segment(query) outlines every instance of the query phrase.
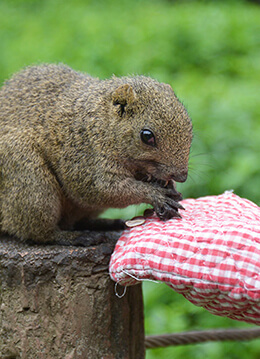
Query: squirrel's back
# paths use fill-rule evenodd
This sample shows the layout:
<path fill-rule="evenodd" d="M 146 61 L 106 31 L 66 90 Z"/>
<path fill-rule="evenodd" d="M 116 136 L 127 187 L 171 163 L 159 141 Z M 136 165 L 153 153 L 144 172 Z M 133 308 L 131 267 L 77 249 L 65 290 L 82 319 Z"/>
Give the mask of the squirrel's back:
<path fill-rule="evenodd" d="M 57 114 L 63 111 L 71 111 L 73 106 L 73 102 L 80 92 L 98 80 L 79 72 L 77 72 L 64 65 L 45 64 L 38 66 L 31 66 L 14 75 L 11 79 L 5 82 L 0 92 L 0 101 L 1 105 L 0 122 L 2 129 L 5 125 L 19 127 L 24 125 L 28 127 L 28 122 L 36 126 L 44 119 L 45 121 L 48 117 L 48 113 L 52 112 L 53 115 L 56 110 Z"/>

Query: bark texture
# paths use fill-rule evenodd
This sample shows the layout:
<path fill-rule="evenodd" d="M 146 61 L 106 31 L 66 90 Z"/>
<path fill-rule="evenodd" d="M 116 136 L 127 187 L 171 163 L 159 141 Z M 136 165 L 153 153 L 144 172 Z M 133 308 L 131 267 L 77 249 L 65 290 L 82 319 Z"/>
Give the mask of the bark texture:
<path fill-rule="evenodd" d="M 128 358 L 135 359 L 144 358 L 144 336 L 142 290 L 141 285 L 127 288 L 124 298 L 118 298 L 115 294 L 115 284 L 110 278 L 108 272 L 108 265 L 113 245 L 103 244 L 96 247 L 87 248 L 75 247 L 27 245 L 19 243 L 12 239 L 1 237 L 0 246 L 0 292 L 1 296 L 0 329 L 0 358 L 5 359 L 75 359 L 102 358 L 109 359 L 116 358 L 121 359 Z"/>

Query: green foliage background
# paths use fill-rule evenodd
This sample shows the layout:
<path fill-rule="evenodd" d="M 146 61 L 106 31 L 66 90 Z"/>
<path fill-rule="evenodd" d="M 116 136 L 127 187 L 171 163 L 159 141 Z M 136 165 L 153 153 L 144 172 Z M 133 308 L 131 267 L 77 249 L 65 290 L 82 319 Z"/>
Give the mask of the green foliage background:
<path fill-rule="evenodd" d="M 61 62 L 104 79 L 112 75 L 145 74 L 171 84 L 177 94 L 185 104 L 193 120 L 195 134 L 191 153 L 190 176 L 186 183 L 178 187 L 185 197 L 195 197 L 221 193 L 231 188 L 239 195 L 247 198 L 260 205 L 260 118 L 259 95 L 260 63 L 260 6 L 244 1 L 227 1 L 113 0 L 43 0 L 0 0 L 0 81 L 2 82 L 19 69 L 32 63 Z M 157 333 L 233 326 L 248 327 L 248 325 L 212 315 L 200 308 L 196 307 L 162 284 L 145 283 L 144 288 L 147 333 Z M 258 340 L 246 343 L 212 343 L 147 351 L 147 358 L 206 358 L 255 359 L 260 358 L 260 344 Z M 135 207 L 125 210 L 121 215 L 128 218 L 140 211 Z M 110 216 L 118 216 L 118 212 L 110 212 Z"/>

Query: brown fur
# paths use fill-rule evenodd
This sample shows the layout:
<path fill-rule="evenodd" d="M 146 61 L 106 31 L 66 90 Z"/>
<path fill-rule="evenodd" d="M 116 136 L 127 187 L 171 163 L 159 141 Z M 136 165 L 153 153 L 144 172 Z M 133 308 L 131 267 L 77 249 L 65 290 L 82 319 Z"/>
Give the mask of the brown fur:
<path fill-rule="evenodd" d="M 70 231 L 78 220 L 95 217 L 108 207 L 125 207 L 131 204 L 151 203 L 160 217 L 166 219 L 173 217 L 178 210 L 178 196 L 173 185 L 167 185 L 167 181 L 184 181 L 187 175 L 189 153 L 192 137 L 192 125 L 185 109 L 177 98 L 169 85 L 163 84 L 144 76 L 113 78 L 106 80 L 100 80 L 75 71 L 64 65 L 40 65 L 26 68 L 5 83 L 0 92 L 0 124 L 1 128 L 0 149 L 0 225 L 1 230 L 22 239 L 31 239 L 37 242 L 57 241 L 61 238 L 74 239 L 81 233 Z M 156 147 L 141 142 L 140 131 L 144 128 L 152 130 L 156 139 Z M 166 181 L 160 184 L 154 179 Z"/>

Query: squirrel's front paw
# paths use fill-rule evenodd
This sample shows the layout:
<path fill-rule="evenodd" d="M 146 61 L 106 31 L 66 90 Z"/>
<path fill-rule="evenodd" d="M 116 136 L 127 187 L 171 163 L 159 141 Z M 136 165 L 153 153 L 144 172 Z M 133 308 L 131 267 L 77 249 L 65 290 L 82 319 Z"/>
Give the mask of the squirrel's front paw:
<path fill-rule="evenodd" d="M 181 193 L 177 192 L 175 188 L 174 184 L 170 183 L 167 186 L 161 187 L 161 191 L 160 196 L 156 198 L 153 204 L 154 208 L 155 211 L 158 217 L 162 220 L 166 220 L 170 219 L 174 217 L 179 218 L 181 218 L 181 216 L 179 212 L 178 213 L 179 208 L 184 210 L 183 206 L 178 202 L 182 199 L 182 197 Z"/>
<path fill-rule="evenodd" d="M 171 180 L 167 182 L 166 186 L 164 186 L 167 190 L 167 196 L 173 199 L 178 202 L 179 200 L 180 202 L 183 198 L 181 193 L 176 190 L 176 186 L 174 181 L 172 180 Z"/>
<path fill-rule="evenodd" d="M 178 209 L 184 209 L 182 205 L 179 203 L 170 198 L 168 198 L 164 201 L 166 202 L 159 202 L 155 203 L 154 208 L 155 211 L 157 215 L 160 219 L 165 221 L 174 217 L 179 218 L 181 218 L 181 216 L 179 212 L 178 213 Z"/>

